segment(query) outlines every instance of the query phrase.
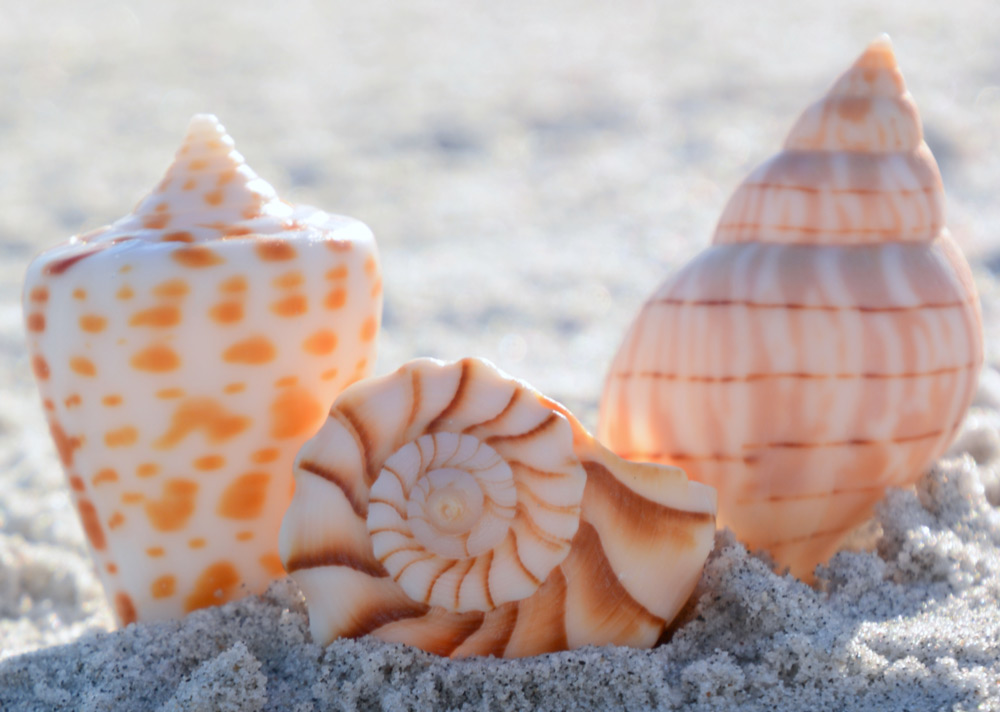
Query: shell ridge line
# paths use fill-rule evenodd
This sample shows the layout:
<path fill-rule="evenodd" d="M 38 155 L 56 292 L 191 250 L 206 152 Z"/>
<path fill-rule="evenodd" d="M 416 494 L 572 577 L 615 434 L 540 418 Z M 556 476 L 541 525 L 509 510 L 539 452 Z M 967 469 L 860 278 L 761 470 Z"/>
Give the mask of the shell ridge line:
<path fill-rule="evenodd" d="M 455 437 L 455 447 L 451 454 L 440 458 L 438 461 L 438 468 L 453 467 L 456 465 L 460 465 L 463 463 L 452 463 L 452 459 L 459 453 L 462 443 L 462 437 Z"/>
<path fill-rule="evenodd" d="M 490 574 L 492 570 L 494 555 L 494 550 L 490 549 L 487 554 L 486 564 L 483 567 L 483 579 L 482 586 L 490 611 L 496 608 L 491 590 L 490 581 Z"/>
<path fill-rule="evenodd" d="M 403 432 L 408 432 L 413 425 L 416 416 L 419 411 L 422 400 L 422 381 L 420 373 L 416 368 L 411 371 L 411 406 Z"/>
<path fill-rule="evenodd" d="M 349 480 L 333 470 L 312 461 L 300 461 L 298 468 L 330 483 L 339 489 L 347 500 L 355 514 L 361 519 L 365 519 L 367 515 L 367 506 L 359 500 L 352 487 L 348 484 Z"/>
<path fill-rule="evenodd" d="M 749 300 L 726 299 L 702 300 L 690 300 L 675 298 L 660 298 L 650 300 L 646 305 L 655 305 L 689 307 L 725 307 L 738 306 L 747 308 L 828 311 L 855 311 L 867 313 L 890 313 L 931 309 L 948 309 L 965 308 L 971 300 L 952 301 L 946 302 L 881 307 L 858 305 L 830 305 L 818 304 L 814 305 L 791 303 L 776 303 L 756 302 Z"/>
<path fill-rule="evenodd" d="M 460 561 L 457 559 L 452 559 L 448 564 L 437 572 L 431 580 L 426 594 L 424 598 L 424 603 L 428 603 L 433 593 L 434 589 L 442 575 L 446 573 L 456 566 Z"/>
<path fill-rule="evenodd" d="M 406 512 L 400 508 L 398 504 L 381 498 L 373 497 L 369 497 L 369 506 L 373 504 L 380 504 L 391 508 L 396 511 L 402 521 L 406 521 L 408 517 Z"/>
<path fill-rule="evenodd" d="M 746 444 L 742 447 L 749 449 L 765 449 L 769 448 L 780 449 L 788 449 L 811 448 L 857 446 L 867 446 L 888 443 L 897 443 L 910 442 L 937 437 L 946 432 L 948 428 L 940 428 L 920 434 L 879 439 L 852 439 L 837 441 L 819 442 L 799 441 L 773 442 L 761 444 L 757 443 Z"/>
<path fill-rule="evenodd" d="M 662 627 L 666 627 L 667 621 L 650 611 L 635 599 L 621 583 L 619 576 L 612 565 L 605 552 L 599 530 L 590 522 L 581 518 L 580 526 L 577 534 L 574 538 L 574 547 L 578 546 L 589 553 L 599 553 L 597 557 L 588 560 L 592 571 L 597 573 L 597 578 L 603 578 L 608 588 L 605 594 L 620 602 L 624 601 L 628 606 L 642 611 L 656 624 Z"/>
<path fill-rule="evenodd" d="M 518 501 L 515 507 L 516 511 L 519 516 L 517 521 L 523 524 L 528 530 L 540 543 L 554 551 L 565 550 L 571 542 L 571 538 L 562 538 L 548 532 L 541 527 L 531 516 L 524 502 Z"/>
<path fill-rule="evenodd" d="M 367 433 L 361 425 L 360 420 L 352 413 L 347 410 L 342 406 L 331 408 L 330 415 L 343 425 L 353 437 L 358 447 L 359 452 L 365 465 L 365 482 L 368 487 L 375 481 L 371 451 L 371 440 Z"/>
<path fill-rule="evenodd" d="M 470 558 L 465 560 L 467 563 L 464 570 L 458 576 L 458 582 L 455 588 L 453 609 L 458 610 L 460 606 L 460 594 L 469 572 L 476 562 L 475 558 Z"/>
<path fill-rule="evenodd" d="M 433 553 L 427 553 L 426 555 L 412 559 L 402 566 L 398 572 L 391 578 L 397 583 L 405 571 L 413 564 L 436 558 L 437 555 Z M 400 551 L 415 550 L 423 550 L 423 547 L 416 547 L 412 549 L 409 546 L 394 550 L 382 560 L 386 560 L 391 553 L 396 553 Z"/>
<path fill-rule="evenodd" d="M 617 501 L 631 500 L 641 500 L 644 506 L 651 507 L 660 517 L 675 520 L 680 520 L 694 524 L 702 524 L 715 521 L 714 513 L 679 509 L 652 500 L 636 492 L 623 483 L 602 463 L 593 460 L 589 460 L 582 463 L 587 475 L 587 486 L 602 490 L 607 493 L 608 497 Z M 581 523 L 586 519 L 585 513 Z"/>
<path fill-rule="evenodd" d="M 851 488 L 840 488 L 814 493 L 796 494 L 774 495 L 760 498 L 756 497 L 749 497 L 743 498 L 736 500 L 740 504 L 748 504 L 768 502 L 773 502 L 794 501 L 833 496 L 858 494 L 885 489 L 883 484 Z"/>
<path fill-rule="evenodd" d="M 520 469 L 530 473 L 531 475 L 547 479 L 555 478 L 570 477 L 572 473 L 544 470 L 532 466 L 519 460 L 511 459 L 506 461 L 511 470 Z M 520 436 L 511 436 L 515 438 Z"/>
<path fill-rule="evenodd" d="M 494 435 L 486 439 L 487 444 L 501 443 L 529 439 L 536 437 L 542 434 L 549 428 L 553 426 L 558 421 L 560 416 L 556 412 L 551 412 L 542 422 L 530 429 L 519 433 L 504 435 Z"/>
<path fill-rule="evenodd" d="M 525 483 L 519 479 L 514 484 L 520 494 L 524 494 L 534 502 L 538 507 L 557 513 L 575 515 L 581 511 L 581 505 L 556 505 L 544 500 Z M 509 509 L 508 506 L 503 509 Z"/>
<path fill-rule="evenodd" d="M 852 380 L 907 379 L 949 375 L 980 366 L 975 360 L 957 366 L 945 367 L 923 371 L 892 373 L 865 372 L 859 373 L 799 373 L 795 372 L 757 373 L 721 376 L 693 375 L 655 371 L 623 371 L 615 373 L 613 377 L 621 379 L 654 379 L 670 381 L 708 383 L 748 382 L 771 379 L 789 379 L 818 380 L 822 379 L 837 380 Z"/>
<path fill-rule="evenodd" d="M 410 493 L 410 488 L 407 487 L 401 475 L 394 469 L 387 464 L 383 464 L 382 470 L 388 472 L 396 478 L 400 485 L 400 488 L 406 498 L 408 498 Z"/>
<path fill-rule="evenodd" d="M 450 415 L 453 411 L 457 409 L 465 392 L 468 381 L 470 366 L 469 360 L 465 359 L 460 362 L 461 368 L 459 379 L 454 393 L 450 401 L 426 427 L 427 432 L 432 432 L 441 428 L 443 423 Z"/>
<path fill-rule="evenodd" d="M 515 601 L 493 610 L 502 612 L 510 619 L 501 626 L 502 632 L 501 636 L 497 638 L 489 649 L 482 651 L 481 655 L 492 655 L 498 658 L 504 657 L 507 648 L 518 620 L 520 611 L 520 601 Z"/>
<path fill-rule="evenodd" d="M 378 562 L 368 562 L 341 549 L 333 548 L 328 548 L 315 552 L 303 553 L 292 555 L 284 566 L 289 573 L 301 570 L 325 567 L 344 567 L 367 575 L 373 578 L 387 578 L 389 574 Z"/>
<path fill-rule="evenodd" d="M 356 638 L 373 633 L 383 626 L 396 621 L 411 618 L 417 618 L 426 615 L 430 609 L 429 605 L 410 600 L 409 605 L 399 605 L 390 609 L 369 609 L 368 614 L 356 620 L 354 626 L 341 633 L 342 637 L 351 638 Z"/>
<path fill-rule="evenodd" d="M 462 433 L 470 433 L 472 430 L 498 424 L 512 410 L 521 393 L 521 389 L 515 388 L 506 405 L 494 416 L 488 419 L 475 424 L 470 425 L 463 429 Z"/>
<path fill-rule="evenodd" d="M 508 537 L 512 538 L 512 543 L 514 558 L 523 572 L 531 581 L 536 587 L 540 586 L 542 582 L 526 567 L 522 560 L 519 552 L 517 536 L 513 528 L 508 530 Z"/>
<path fill-rule="evenodd" d="M 440 654 L 444 657 L 451 657 L 455 650 L 463 644 L 468 638 L 481 629 L 484 623 L 486 614 L 483 612 L 476 612 L 478 613 L 471 619 L 475 621 L 473 625 L 463 624 L 463 628 L 453 633 L 447 645 L 440 648 Z M 467 613 L 462 616 L 470 615 Z"/>

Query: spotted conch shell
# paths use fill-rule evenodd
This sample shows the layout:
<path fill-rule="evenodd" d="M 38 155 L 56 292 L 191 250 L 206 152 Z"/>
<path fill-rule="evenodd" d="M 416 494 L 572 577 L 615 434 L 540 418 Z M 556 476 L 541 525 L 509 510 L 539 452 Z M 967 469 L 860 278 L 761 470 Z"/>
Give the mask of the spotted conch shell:
<path fill-rule="evenodd" d="M 329 404 L 347 384 L 370 373 L 381 309 L 381 288 L 374 240 L 369 229 L 358 221 L 283 202 L 245 163 L 214 115 L 195 116 L 183 145 L 163 180 L 129 215 L 106 228 L 75 238 L 40 255 L 29 267 L 23 295 L 29 351 L 51 431 L 105 587 L 121 623 L 168 618 L 259 590 L 284 573 L 276 550 L 280 520 L 291 497 L 293 459 L 300 445 L 322 425 Z"/>
<path fill-rule="evenodd" d="M 515 658 L 596 643 L 650 647 L 689 597 L 713 543 L 715 494 L 711 488 L 689 481 L 678 468 L 627 462 L 600 446 L 563 407 L 477 358 L 451 363 L 422 359 L 410 362 L 391 375 L 354 384 L 338 398 L 320 432 L 302 447 L 295 464 L 296 492 L 281 529 L 280 552 L 286 568 L 306 594 L 313 640 L 325 645 L 337 637 L 355 637 L 370 633 L 386 641 L 407 643 L 443 656 L 491 655 Z"/>
<path fill-rule="evenodd" d="M 643 307 L 624 340 L 610 370 L 602 398 L 599 437 L 621 456 L 683 466 L 693 479 L 714 485 L 720 493 L 719 520 L 753 547 L 767 549 L 795 575 L 809 579 L 815 566 L 835 552 L 847 533 L 867 518 L 887 487 L 909 484 L 948 446 L 971 400 L 983 355 L 980 311 L 969 267 L 944 225 L 944 194 L 937 166 L 924 140 L 917 111 L 899 70 L 887 36 L 877 39 L 819 101 L 806 110 L 790 132 L 783 151 L 752 172 L 727 203 L 711 246 L 662 285 Z"/>

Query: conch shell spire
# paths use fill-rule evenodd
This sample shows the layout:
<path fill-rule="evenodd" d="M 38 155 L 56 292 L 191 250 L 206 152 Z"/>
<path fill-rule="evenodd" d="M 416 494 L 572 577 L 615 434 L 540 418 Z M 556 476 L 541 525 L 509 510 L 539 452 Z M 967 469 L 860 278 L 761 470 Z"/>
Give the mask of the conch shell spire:
<path fill-rule="evenodd" d="M 153 241 L 207 242 L 218 237 L 219 229 L 260 218 L 283 219 L 292 214 L 292 206 L 278 198 L 275 189 L 246 164 L 242 155 L 234 149 L 234 142 L 216 116 L 211 114 L 198 114 L 191 119 L 185 138 L 172 163 L 159 183 L 135 208 L 132 213 L 116 223 L 114 235 L 126 231 L 138 238 Z M 108 233 L 97 238 L 98 242 L 109 237 Z"/>
<path fill-rule="evenodd" d="M 721 216 L 714 240 L 715 244 L 757 242 L 819 245 L 874 244 L 889 242 L 929 242 L 939 235 L 944 225 L 944 192 L 938 168 L 924 140 L 919 114 L 896 62 L 889 36 L 884 34 L 871 43 L 854 64 L 833 85 L 826 95 L 806 109 L 789 133 L 783 151 L 756 169 L 735 192 Z"/>

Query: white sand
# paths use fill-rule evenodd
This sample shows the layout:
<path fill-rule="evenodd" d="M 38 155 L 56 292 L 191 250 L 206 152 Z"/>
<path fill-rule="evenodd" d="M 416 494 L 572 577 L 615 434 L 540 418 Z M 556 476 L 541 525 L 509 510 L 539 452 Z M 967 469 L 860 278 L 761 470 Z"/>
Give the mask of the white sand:
<path fill-rule="evenodd" d="M 19 298 L 21 276 L 30 257 L 43 247 L 121 216 L 158 180 L 193 113 L 217 112 L 254 168 L 289 199 L 356 216 L 373 225 L 382 252 L 387 302 L 378 371 L 387 372 L 411 357 L 482 355 L 568 405 L 593 427 L 603 374 L 631 316 L 660 280 L 706 243 L 727 195 L 749 169 L 775 152 L 792 121 L 881 30 L 890 32 L 949 192 L 949 224 L 966 251 L 976 256 L 988 333 L 988 364 L 998 364 L 1000 289 L 991 275 L 1000 227 L 1000 43 L 1000 4 L 987 0 L 803 3 L 692 3 L 511 0 L 492 4 L 285 1 L 282 9 L 242 3 L 35 0 L 0 7 L 0 582 L 0 709 L 239 709 L 581 709 L 628 706 L 634 709 L 1000 709 L 1000 373 L 989 368 L 955 451 L 914 490 L 889 493 L 873 530 L 878 553 L 840 554 L 815 590 L 773 574 L 724 535 L 704 577 L 696 616 L 668 644 L 650 652 L 602 648 L 518 661 L 451 662 L 367 640 L 338 642 L 324 651 L 309 643 L 302 602 L 292 584 L 277 585 L 268 596 L 193 615 L 182 622 L 101 633 L 113 627 L 44 425 L 23 347 Z"/>

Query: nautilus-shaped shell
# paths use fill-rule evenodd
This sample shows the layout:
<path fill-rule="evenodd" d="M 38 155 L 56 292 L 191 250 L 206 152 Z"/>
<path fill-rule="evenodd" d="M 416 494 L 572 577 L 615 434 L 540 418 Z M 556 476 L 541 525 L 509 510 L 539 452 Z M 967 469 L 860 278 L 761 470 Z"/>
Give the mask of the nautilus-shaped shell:
<path fill-rule="evenodd" d="M 564 408 L 482 360 L 468 359 L 453 363 L 422 359 L 410 362 L 391 375 L 356 383 L 339 396 L 320 432 L 302 447 L 295 464 L 296 491 L 281 528 L 280 551 L 284 565 L 306 595 L 313 639 L 318 643 L 370 633 L 386 641 L 407 643 L 443 656 L 491 655 L 516 658 L 591 644 L 653 645 L 691 593 L 713 543 L 715 498 L 712 488 L 688 481 L 681 469 L 623 461 L 596 442 Z"/>
<path fill-rule="evenodd" d="M 867 518 L 887 487 L 909 484 L 949 444 L 971 400 L 983 356 L 980 310 L 969 267 L 945 228 L 942 182 L 887 37 L 876 39 L 820 101 L 808 108 L 793 127 L 783 151 L 752 172 L 728 202 L 710 246 L 663 284 L 642 308 L 613 361 L 603 395 L 598 436 L 621 456 L 682 466 L 693 479 L 718 488 L 720 526 L 729 526 L 752 547 L 767 549 L 796 575 L 809 579 L 816 564 L 832 555 L 848 532 Z"/>
<path fill-rule="evenodd" d="M 293 459 L 300 445 L 319 428 L 333 399 L 349 383 L 370 373 L 381 308 L 381 285 L 371 230 L 358 221 L 283 202 L 245 163 L 214 115 L 193 118 L 187 137 L 163 180 L 129 215 L 106 228 L 74 238 L 40 255 L 29 267 L 23 292 L 28 348 L 51 431 L 105 587 L 121 623 L 167 618 L 259 590 L 284 573 L 277 552 L 279 522 L 291 497 Z"/>

